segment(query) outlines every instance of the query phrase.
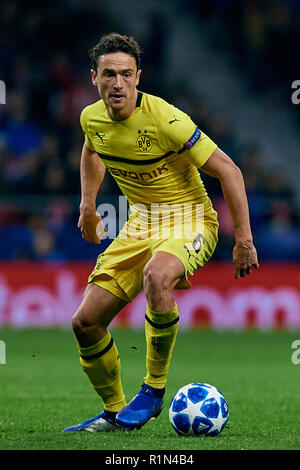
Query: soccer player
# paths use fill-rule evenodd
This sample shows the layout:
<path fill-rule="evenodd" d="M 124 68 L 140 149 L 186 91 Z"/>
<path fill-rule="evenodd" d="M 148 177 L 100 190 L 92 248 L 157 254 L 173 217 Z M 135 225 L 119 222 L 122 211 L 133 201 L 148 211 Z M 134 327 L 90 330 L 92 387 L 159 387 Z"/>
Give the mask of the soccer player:
<path fill-rule="evenodd" d="M 97 87 L 101 99 L 83 110 L 80 119 L 85 138 L 81 159 L 81 185 L 82 195 L 78 225 L 85 240 L 92 243 L 100 243 L 95 229 L 101 218 L 96 212 L 96 197 L 107 169 L 112 175 L 128 200 L 132 210 L 128 220 L 117 237 L 99 257 L 91 275 L 81 305 L 71 321 L 77 341 L 81 365 L 92 385 L 102 399 L 104 410 L 98 415 L 63 431 L 101 431 L 139 428 L 161 413 L 169 365 L 178 329 L 179 313 L 172 294 L 174 289 L 191 287 L 188 277 L 207 262 L 213 253 L 217 242 L 218 226 L 217 215 L 205 190 L 198 168 L 219 180 L 234 223 L 236 244 L 233 249 L 234 278 L 243 277 L 259 266 L 252 237 L 247 200 L 241 171 L 225 153 L 193 123 L 189 116 L 160 98 L 137 90 L 141 74 L 139 44 L 132 38 L 114 32 L 102 37 L 99 42 L 90 52 L 92 63 L 91 77 L 93 85 Z M 141 389 L 127 405 L 120 377 L 120 360 L 117 348 L 108 328 L 115 315 L 143 289 L 147 300 L 145 316 L 146 351 L 146 375 Z M 162 220 L 173 211 L 169 236 L 160 235 Z M 177 215 L 183 207 L 185 211 L 184 233 L 178 233 Z M 153 229 L 148 223 L 157 212 L 157 204 L 162 211 Z M 202 224 L 198 224 L 196 207 L 202 207 Z"/>

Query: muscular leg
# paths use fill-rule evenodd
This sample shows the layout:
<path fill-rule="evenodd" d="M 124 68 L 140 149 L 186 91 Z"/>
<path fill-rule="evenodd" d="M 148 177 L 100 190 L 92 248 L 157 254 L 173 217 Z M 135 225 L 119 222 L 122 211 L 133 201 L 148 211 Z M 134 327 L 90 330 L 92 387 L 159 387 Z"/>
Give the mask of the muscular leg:
<path fill-rule="evenodd" d="M 181 261 L 175 256 L 166 252 L 156 252 L 146 266 L 144 272 L 144 288 L 147 301 L 147 308 L 145 324 L 145 330 L 147 347 L 146 364 L 147 374 L 144 380 L 145 383 L 155 388 L 164 388 L 170 363 L 171 357 L 177 334 L 179 317 L 177 306 L 173 297 L 173 290 L 179 279 L 183 277 L 184 273 L 184 267 Z"/>
<path fill-rule="evenodd" d="M 129 404 L 116 415 L 116 422 L 120 425 L 132 428 L 139 428 L 148 422 L 148 420 L 159 415 L 162 409 L 164 392 L 169 365 L 177 334 L 179 317 L 176 303 L 173 298 L 172 292 L 178 281 L 184 274 L 184 266 L 178 258 L 166 252 L 156 252 L 144 268 L 144 290 L 148 302 L 145 320 L 145 330 L 147 347 L 146 364 L 147 372 L 142 388 Z"/>
<path fill-rule="evenodd" d="M 125 306 L 126 302 L 117 297 L 96 284 L 89 284 L 87 288 L 82 302 L 72 320 L 72 324 L 75 335 L 77 339 L 80 356 L 80 362 L 92 385 L 102 399 L 106 411 L 117 412 L 121 410 L 126 404 L 121 382 L 120 373 L 120 361 L 118 352 L 115 344 L 107 328 L 110 323 L 116 314 Z"/>

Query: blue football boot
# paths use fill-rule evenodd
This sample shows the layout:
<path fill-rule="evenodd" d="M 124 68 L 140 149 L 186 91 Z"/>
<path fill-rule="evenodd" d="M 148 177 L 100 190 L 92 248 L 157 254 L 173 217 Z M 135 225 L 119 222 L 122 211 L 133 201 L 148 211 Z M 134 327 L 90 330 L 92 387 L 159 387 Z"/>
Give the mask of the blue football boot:
<path fill-rule="evenodd" d="M 115 420 L 117 425 L 124 429 L 129 429 L 140 428 L 152 418 L 158 417 L 162 410 L 163 406 L 163 396 L 166 389 L 156 389 L 143 383 L 141 390 L 138 393 L 117 415 Z"/>
<path fill-rule="evenodd" d="M 115 422 L 116 412 L 109 412 L 105 410 L 102 413 L 77 425 L 74 425 L 64 429 L 62 432 L 71 432 L 82 431 L 95 432 L 110 431 L 114 431 L 118 428 Z"/>

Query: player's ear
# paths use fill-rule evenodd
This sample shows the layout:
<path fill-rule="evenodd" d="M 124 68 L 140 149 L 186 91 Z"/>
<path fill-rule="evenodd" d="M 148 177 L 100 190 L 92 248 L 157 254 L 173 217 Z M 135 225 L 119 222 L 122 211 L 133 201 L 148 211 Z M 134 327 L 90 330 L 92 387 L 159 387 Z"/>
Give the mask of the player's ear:
<path fill-rule="evenodd" d="M 97 72 L 95 70 L 91 69 L 91 76 L 92 82 L 94 86 L 97 86 Z"/>
<path fill-rule="evenodd" d="M 142 70 L 141 69 L 137 71 L 136 80 L 136 87 L 139 83 Z"/>

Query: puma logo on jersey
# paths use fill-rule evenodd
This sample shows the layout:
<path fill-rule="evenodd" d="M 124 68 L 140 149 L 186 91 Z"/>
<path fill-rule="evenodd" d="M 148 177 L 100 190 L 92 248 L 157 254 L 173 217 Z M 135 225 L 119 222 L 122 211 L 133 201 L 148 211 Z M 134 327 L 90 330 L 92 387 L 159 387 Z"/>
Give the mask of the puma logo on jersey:
<path fill-rule="evenodd" d="M 133 171 L 123 170 L 111 167 L 107 167 L 112 175 L 115 176 L 121 176 L 125 178 L 128 178 L 137 180 L 141 180 L 145 181 L 150 180 L 159 176 L 164 172 L 169 170 L 166 165 L 166 162 L 155 169 L 148 172 L 140 172 L 138 173 Z"/>
<path fill-rule="evenodd" d="M 175 118 L 174 120 L 170 120 L 169 123 L 170 125 L 176 121 L 180 122 L 179 121 L 179 120 Z"/>
<path fill-rule="evenodd" d="M 96 135 L 101 139 L 102 144 L 104 144 L 104 140 L 103 139 L 105 135 L 106 134 L 102 134 L 102 135 L 97 132 L 96 131 Z"/>

